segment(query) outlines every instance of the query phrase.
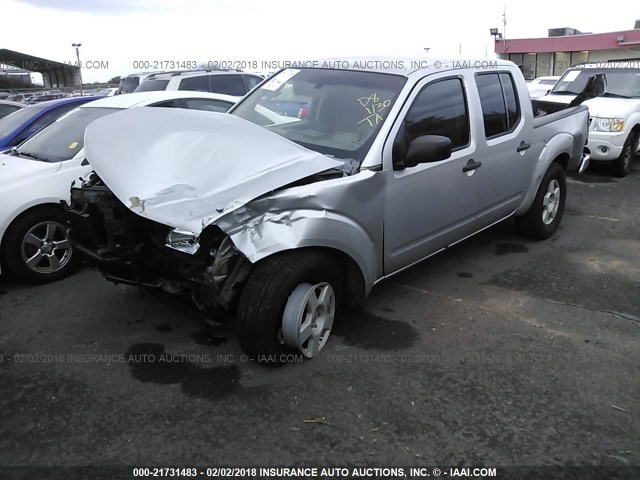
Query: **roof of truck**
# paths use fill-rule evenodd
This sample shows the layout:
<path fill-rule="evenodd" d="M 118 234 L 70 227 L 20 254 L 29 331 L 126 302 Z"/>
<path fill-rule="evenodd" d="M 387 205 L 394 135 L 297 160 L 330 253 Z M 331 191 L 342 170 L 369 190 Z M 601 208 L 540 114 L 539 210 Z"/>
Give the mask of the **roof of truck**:
<path fill-rule="evenodd" d="M 330 68 L 350 70 L 357 70 L 400 75 L 407 77 L 416 72 L 431 73 L 437 71 L 468 68 L 487 69 L 495 68 L 499 66 L 516 66 L 512 61 L 497 59 L 472 59 L 458 58 L 454 59 L 418 58 L 390 57 L 345 57 L 341 58 L 330 58 L 301 62 L 297 66 L 292 64 L 290 68 Z"/>

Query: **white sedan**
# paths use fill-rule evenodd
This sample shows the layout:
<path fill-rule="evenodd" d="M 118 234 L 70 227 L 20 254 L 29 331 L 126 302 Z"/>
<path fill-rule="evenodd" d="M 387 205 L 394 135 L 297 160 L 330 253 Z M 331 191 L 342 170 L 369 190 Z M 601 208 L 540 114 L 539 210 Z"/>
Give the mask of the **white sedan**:
<path fill-rule="evenodd" d="M 14 276 L 26 281 L 41 283 L 57 280 L 69 274 L 79 262 L 79 255 L 75 255 L 66 237 L 66 223 L 60 201 L 69 201 L 71 183 L 88 174 L 92 169 L 84 155 L 84 135 L 86 127 L 95 119 L 124 109 L 140 107 L 166 107 L 225 112 L 240 98 L 226 95 L 192 91 L 152 91 L 105 98 L 84 104 L 63 116 L 9 152 L 0 155 L 0 264 Z"/>
<path fill-rule="evenodd" d="M 526 83 L 531 97 L 533 99 L 539 98 L 546 95 L 555 85 L 560 78 L 560 76 L 541 76 L 543 77 L 538 77 L 531 81 Z"/>

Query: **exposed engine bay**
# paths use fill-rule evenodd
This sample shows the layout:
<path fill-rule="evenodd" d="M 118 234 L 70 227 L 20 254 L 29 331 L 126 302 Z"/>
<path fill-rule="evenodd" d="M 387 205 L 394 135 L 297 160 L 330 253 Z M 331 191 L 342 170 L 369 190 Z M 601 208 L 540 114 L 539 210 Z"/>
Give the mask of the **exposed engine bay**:
<path fill-rule="evenodd" d="M 198 308 L 203 309 L 215 305 L 228 309 L 231 305 L 236 289 L 248 275 L 252 264 L 234 246 L 229 237 L 214 224 L 204 229 L 197 239 L 190 234 L 134 214 L 108 189 L 96 174 L 92 173 L 79 187 L 73 187 L 71 191 L 71 205 L 65 209 L 70 227 L 68 234 L 75 247 L 83 254 L 87 263 L 102 272 L 107 279 L 116 283 L 158 288 L 172 294 L 189 294 Z"/>

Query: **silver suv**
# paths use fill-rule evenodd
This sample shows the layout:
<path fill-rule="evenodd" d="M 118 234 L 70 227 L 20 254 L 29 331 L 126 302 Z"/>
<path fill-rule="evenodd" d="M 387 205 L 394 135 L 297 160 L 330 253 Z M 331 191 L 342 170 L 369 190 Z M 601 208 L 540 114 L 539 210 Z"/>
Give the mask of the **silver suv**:
<path fill-rule="evenodd" d="M 224 94 L 235 96 L 243 96 L 264 79 L 260 76 L 236 71 L 179 71 L 173 72 L 161 73 L 147 77 L 136 89 L 134 92 L 168 90 L 178 90 L 199 91 Z"/>

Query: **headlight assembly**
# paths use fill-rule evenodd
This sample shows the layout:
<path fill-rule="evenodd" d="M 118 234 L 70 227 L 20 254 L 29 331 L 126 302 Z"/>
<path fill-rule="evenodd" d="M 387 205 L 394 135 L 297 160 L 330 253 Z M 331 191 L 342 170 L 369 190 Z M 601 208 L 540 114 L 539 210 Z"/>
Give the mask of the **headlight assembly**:
<path fill-rule="evenodd" d="M 198 237 L 192 232 L 181 230 L 176 228 L 167 233 L 166 244 L 167 247 L 189 254 L 195 254 L 198 250 L 200 246 L 198 241 Z"/>
<path fill-rule="evenodd" d="M 624 130 L 624 119 L 616 118 L 595 118 L 593 131 L 612 132 L 618 132 Z"/>

